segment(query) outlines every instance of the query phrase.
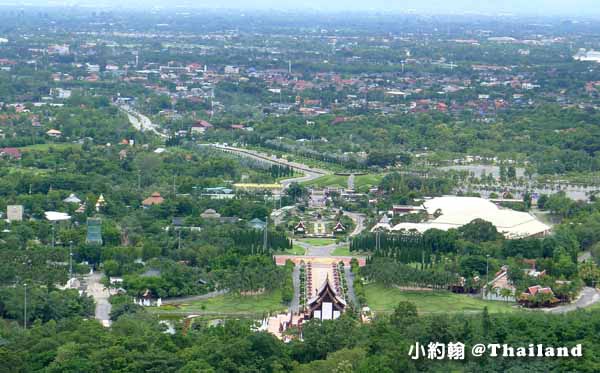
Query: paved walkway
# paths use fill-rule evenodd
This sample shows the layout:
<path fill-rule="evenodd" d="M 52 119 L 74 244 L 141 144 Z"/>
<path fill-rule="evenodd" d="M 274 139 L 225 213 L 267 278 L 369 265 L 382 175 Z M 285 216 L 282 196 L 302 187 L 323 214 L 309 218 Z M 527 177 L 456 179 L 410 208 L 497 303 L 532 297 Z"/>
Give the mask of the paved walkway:
<path fill-rule="evenodd" d="M 331 243 L 333 244 L 322 246 L 315 246 L 303 241 L 295 240 L 294 243 L 306 249 L 307 250 L 305 254 L 307 256 L 321 256 L 325 257 L 332 256 L 333 251 L 340 246 L 344 246 L 343 244 Z"/>
<path fill-rule="evenodd" d="M 352 272 L 350 267 L 344 267 L 344 270 L 347 282 L 348 290 L 348 297 L 347 301 L 351 301 L 356 307 L 358 304 L 354 290 L 353 286 L 354 278 L 354 273 Z"/>
<path fill-rule="evenodd" d="M 94 273 L 83 278 L 86 284 L 86 293 L 91 296 L 92 296 L 96 304 L 95 311 L 95 318 L 101 322 L 105 326 L 110 326 L 111 323 L 110 318 L 111 305 L 109 301 L 110 293 L 101 282 L 103 275 L 101 272 L 94 272 Z"/>
<path fill-rule="evenodd" d="M 364 214 L 357 213 L 353 212 L 345 211 L 342 213 L 346 216 L 350 217 L 353 221 L 355 225 L 354 231 L 350 234 L 350 238 L 358 235 L 366 228 L 364 224 L 366 219 Z"/>
<path fill-rule="evenodd" d="M 589 287 L 585 287 L 577 300 L 569 304 L 555 307 L 556 308 L 543 309 L 542 311 L 550 313 L 562 314 L 565 313 L 588 307 L 600 302 L 600 290 Z"/>
<path fill-rule="evenodd" d="M 299 265 L 295 265 L 292 275 L 293 279 L 294 295 L 290 305 L 290 312 L 295 313 L 299 312 L 299 307 L 300 285 L 300 280 L 299 276 L 300 272 L 299 269 Z"/>

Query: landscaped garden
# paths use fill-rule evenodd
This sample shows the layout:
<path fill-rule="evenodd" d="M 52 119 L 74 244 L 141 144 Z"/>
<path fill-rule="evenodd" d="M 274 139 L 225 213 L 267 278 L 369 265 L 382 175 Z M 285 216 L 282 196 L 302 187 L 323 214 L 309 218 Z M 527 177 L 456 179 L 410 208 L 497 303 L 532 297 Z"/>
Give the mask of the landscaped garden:
<path fill-rule="evenodd" d="M 481 312 L 487 306 L 489 313 L 508 312 L 513 312 L 519 309 L 512 304 L 498 301 L 486 301 L 470 296 L 457 294 L 446 291 L 406 291 L 393 287 L 388 288 L 378 284 L 369 284 L 365 286 L 366 299 L 368 306 L 376 312 L 386 313 L 393 311 L 400 301 L 406 301 L 413 302 L 417 307 L 418 313 L 444 313 Z"/>
<path fill-rule="evenodd" d="M 152 312 L 165 313 L 198 313 L 232 315 L 261 315 L 265 313 L 275 313 L 287 309 L 287 305 L 281 303 L 282 295 L 280 290 L 273 291 L 257 295 L 249 295 L 227 294 L 207 299 L 187 302 L 176 305 L 169 305 L 158 308 L 151 308 Z"/>

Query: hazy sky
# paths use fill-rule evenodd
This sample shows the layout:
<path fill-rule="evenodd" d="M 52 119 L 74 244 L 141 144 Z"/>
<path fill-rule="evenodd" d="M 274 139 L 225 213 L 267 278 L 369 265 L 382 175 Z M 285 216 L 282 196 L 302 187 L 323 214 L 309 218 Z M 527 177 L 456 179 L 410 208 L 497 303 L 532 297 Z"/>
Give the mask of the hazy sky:
<path fill-rule="evenodd" d="M 335 10 L 362 10 L 407 11 L 414 10 L 418 12 L 437 13 L 463 13 L 467 12 L 486 13 L 496 13 L 570 15 L 578 14 L 583 15 L 600 15 L 600 0 L 216 0 L 174 0 L 170 1 L 158 0 L 151 0 L 150 3 L 169 7 L 175 5 L 193 5 L 201 7 L 218 8 L 216 7 L 231 8 L 266 9 L 270 8 L 281 9 L 309 9 L 330 11 Z M 114 2 L 119 5 L 118 0 L 104 0 Z"/>
<path fill-rule="evenodd" d="M 600 0 L 128 0 L 124 1 L 120 0 L 0 0 L 0 4 L 25 5 L 65 5 L 108 6 L 118 8 L 125 8 L 142 7 L 146 10 L 156 6 L 167 9 L 173 9 L 177 7 L 197 8 L 261 9 L 343 11 L 359 11 L 363 10 L 397 12 L 435 13 L 440 14 L 463 13 L 553 15 L 565 15 L 600 16 Z"/>

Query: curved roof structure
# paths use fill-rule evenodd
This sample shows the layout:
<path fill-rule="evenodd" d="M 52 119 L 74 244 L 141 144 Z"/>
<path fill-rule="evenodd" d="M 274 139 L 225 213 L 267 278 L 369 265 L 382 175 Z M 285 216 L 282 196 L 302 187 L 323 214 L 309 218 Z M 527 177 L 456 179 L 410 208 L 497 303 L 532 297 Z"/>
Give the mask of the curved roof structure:
<path fill-rule="evenodd" d="M 548 233 L 551 227 L 541 222 L 533 215 L 526 212 L 522 212 L 500 207 L 486 199 L 475 197 L 444 196 L 435 198 L 425 201 L 423 205 L 429 216 L 438 216 L 424 223 L 401 223 L 391 228 L 392 231 L 409 230 L 415 230 L 422 232 L 432 229 L 446 230 L 463 226 L 476 219 L 482 219 L 491 223 L 507 238 L 521 238 Z"/>

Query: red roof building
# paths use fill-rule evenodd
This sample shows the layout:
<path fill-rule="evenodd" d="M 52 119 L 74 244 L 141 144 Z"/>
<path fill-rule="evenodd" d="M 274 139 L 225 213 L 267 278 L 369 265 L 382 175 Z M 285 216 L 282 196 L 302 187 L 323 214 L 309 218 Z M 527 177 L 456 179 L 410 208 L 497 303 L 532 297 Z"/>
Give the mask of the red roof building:
<path fill-rule="evenodd" d="M 159 192 L 153 192 L 151 196 L 146 199 L 142 201 L 142 204 L 147 207 L 149 206 L 162 204 L 164 202 L 164 198 L 161 196 Z"/>
<path fill-rule="evenodd" d="M 10 147 L 5 147 L 7 148 L 0 148 L 0 156 L 5 156 L 14 159 L 18 160 L 21 159 L 21 153 L 19 149 Z"/>

